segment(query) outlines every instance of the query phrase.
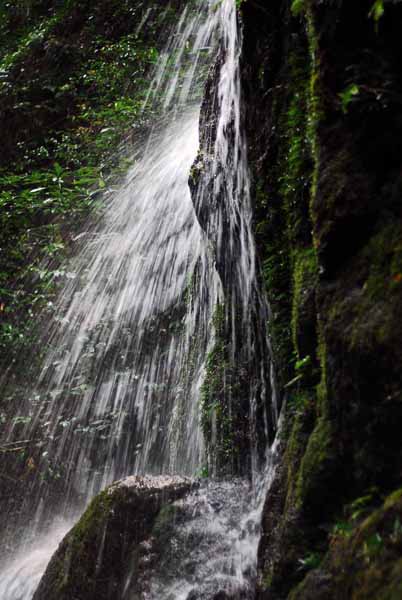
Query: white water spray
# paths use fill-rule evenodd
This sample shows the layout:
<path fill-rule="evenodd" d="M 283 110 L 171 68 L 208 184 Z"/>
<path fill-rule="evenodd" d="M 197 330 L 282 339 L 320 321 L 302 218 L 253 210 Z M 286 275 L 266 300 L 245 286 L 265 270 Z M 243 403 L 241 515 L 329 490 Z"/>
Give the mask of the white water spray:
<path fill-rule="evenodd" d="M 256 317 L 251 308 L 257 303 L 260 322 L 266 321 L 266 308 L 258 292 L 255 251 L 251 227 L 250 191 L 245 144 L 241 134 L 239 59 L 240 49 L 234 0 L 225 0 L 218 5 L 200 1 L 196 8 L 186 7 L 157 66 L 145 103 L 162 112 L 146 141 L 134 150 L 135 161 L 120 189 L 108 191 L 99 220 L 92 219 L 78 237 L 76 255 L 65 271 L 65 282 L 55 308 L 55 317 L 42 336 L 48 350 L 38 380 L 19 417 L 30 417 L 22 434 L 25 439 L 39 439 L 40 469 L 50 468 L 63 482 L 62 498 L 43 497 L 43 485 L 38 477 L 31 489 L 30 508 L 38 517 L 35 528 L 27 531 L 25 544 L 39 531 L 45 532 L 37 544 L 29 546 L 23 562 L 19 551 L 0 575 L 0 588 L 6 600 L 29 600 L 63 530 L 48 526 L 56 514 L 64 514 L 72 522 L 96 492 L 116 479 L 132 473 L 177 473 L 194 475 L 202 464 L 204 450 L 199 414 L 200 392 L 207 353 L 215 339 L 211 334 L 213 311 L 219 302 L 225 303 L 232 339 L 230 350 L 232 362 L 237 361 L 241 338 L 242 358 L 248 364 L 254 360 L 256 347 L 265 345 L 265 330 L 254 340 L 251 323 Z M 250 514 L 250 492 L 246 485 L 234 483 L 210 488 L 203 496 L 193 496 L 188 500 L 198 506 L 195 527 L 202 528 L 206 520 L 214 518 L 210 563 L 185 583 L 188 595 L 177 592 L 179 582 L 172 579 L 169 590 L 160 591 L 166 582 L 155 580 L 153 598 L 191 599 L 196 587 L 220 568 L 222 585 L 251 592 L 255 570 L 261 500 L 253 502 Z M 221 38 L 222 59 L 217 104 L 219 115 L 212 149 L 212 190 L 200 185 L 196 203 L 208 203 L 209 223 L 200 228 L 188 186 L 188 176 L 199 146 L 198 133 L 200 102 L 207 67 Z M 266 391 L 251 383 L 246 395 L 253 472 L 259 470 L 255 449 L 258 405 L 266 402 Z M 258 373 L 261 381 L 269 381 L 267 355 L 260 351 Z M 227 495 L 218 516 L 213 508 L 215 496 Z M 213 552 L 224 553 L 221 563 L 213 563 Z M 240 519 L 235 527 L 230 514 L 235 509 Z M 268 426 L 264 408 L 262 412 L 266 439 Z M 14 440 L 12 428 L 5 442 Z M 228 268 L 224 275 L 219 262 Z M 229 279 L 234 290 L 228 291 Z"/>

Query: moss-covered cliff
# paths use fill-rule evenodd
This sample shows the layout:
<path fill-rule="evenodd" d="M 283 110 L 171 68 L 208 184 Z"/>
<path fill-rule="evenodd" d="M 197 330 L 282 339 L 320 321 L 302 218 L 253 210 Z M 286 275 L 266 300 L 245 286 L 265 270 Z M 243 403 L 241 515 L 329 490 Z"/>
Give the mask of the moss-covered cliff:
<path fill-rule="evenodd" d="M 317 595 L 321 580 L 332 576 L 332 545 L 339 536 L 359 537 L 359 522 L 394 489 L 400 486 L 402 460 L 399 429 L 401 420 L 401 323 L 397 313 L 402 300 L 401 245 L 401 71 L 402 46 L 397 24 L 402 15 L 401 7 L 392 2 L 276 1 L 267 6 L 250 0 L 242 5 L 245 41 L 243 63 L 246 120 L 253 179 L 257 237 L 267 289 L 274 315 L 271 330 L 283 394 L 287 397 L 285 426 L 282 434 L 283 461 L 266 503 L 263 538 L 260 549 L 260 598 L 285 598 L 308 570 L 317 566 L 331 547 L 320 577 L 313 578 L 293 596 L 299 598 L 372 598 L 371 592 L 343 586 L 339 592 L 328 588 L 327 595 Z M 398 598 L 400 568 L 395 565 L 380 572 L 376 586 L 388 586 L 383 598 Z M 387 526 L 390 531 L 399 514 L 396 508 Z M 372 571 L 368 570 L 365 590 L 369 590 Z M 374 516 L 369 534 L 376 535 Z"/>

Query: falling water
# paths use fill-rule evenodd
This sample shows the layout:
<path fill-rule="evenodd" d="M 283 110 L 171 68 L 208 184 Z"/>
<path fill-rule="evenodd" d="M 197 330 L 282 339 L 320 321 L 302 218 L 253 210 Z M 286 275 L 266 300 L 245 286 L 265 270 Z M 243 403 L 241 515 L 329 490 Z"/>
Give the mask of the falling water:
<path fill-rule="evenodd" d="M 17 439 L 32 440 L 33 464 L 39 475 L 27 486 L 26 507 L 10 530 L 26 531 L 24 537 L 0 577 L 1 600 L 30 600 L 46 563 L 66 528 L 55 523 L 55 514 L 72 523 L 94 495 L 107 484 L 127 474 L 160 473 L 196 474 L 203 464 L 205 451 L 199 416 L 201 390 L 208 353 L 216 341 L 212 318 L 217 306 L 224 306 L 231 361 L 242 363 L 249 384 L 242 400 L 253 473 L 258 473 L 257 420 L 261 419 L 264 452 L 276 420 L 277 408 L 274 401 L 271 415 L 265 411 L 267 395 L 276 388 L 271 376 L 271 390 L 262 382 L 270 382 L 269 346 L 265 330 L 268 310 L 259 292 L 255 253 L 251 230 L 250 192 L 245 144 L 241 134 L 240 87 L 238 59 L 240 49 L 234 0 L 218 3 L 201 1 L 185 7 L 155 70 L 145 102 L 158 116 L 148 136 L 133 151 L 133 164 L 119 189 L 106 192 L 100 216 L 93 215 L 76 239 L 75 256 L 66 267 L 53 319 L 43 332 L 42 343 L 47 352 L 36 381 L 14 421 L 20 427 L 10 427 L 3 444 L 13 444 Z M 225 534 L 228 540 L 220 550 L 212 543 L 215 552 L 223 553 L 222 569 L 250 593 L 251 573 L 255 567 L 259 516 L 268 478 L 259 478 L 259 495 L 243 483 L 214 485 L 188 499 L 196 529 L 211 517 L 218 496 L 221 508 L 216 523 L 215 541 Z M 201 150 L 210 157 L 192 200 L 187 181 L 200 144 L 198 133 L 202 93 L 208 68 L 214 58 L 219 69 L 215 110 L 219 116 L 210 136 L 201 141 Z M 177 582 L 172 575 L 169 594 L 161 592 L 162 582 L 155 580 L 153 598 L 205 598 L 209 595 L 188 595 L 208 572 L 198 570 L 186 596 L 174 592 Z M 43 473 L 50 473 L 56 481 L 55 487 L 44 485 Z M 228 391 L 228 412 L 235 413 L 235 397 Z M 213 433 L 208 445 L 210 458 L 217 443 Z M 241 524 L 230 531 L 234 510 Z M 29 517 L 32 527 L 25 526 Z M 254 512 L 250 517 L 250 501 Z"/>
<path fill-rule="evenodd" d="M 278 444 L 276 440 L 268 454 L 265 468 L 252 486 L 244 480 L 235 479 L 210 481 L 191 493 L 184 499 L 174 503 L 175 513 L 175 526 L 168 538 L 168 543 L 164 546 L 162 555 L 158 557 L 158 570 L 151 580 L 150 590 L 146 600 L 233 600 L 253 600 L 255 596 L 257 573 L 257 557 L 258 545 L 261 533 L 261 520 L 266 497 L 274 477 L 278 459 Z"/>
<path fill-rule="evenodd" d="M 251 197 L 246 145 L 242 124 L 240 68 L 239 61 L 242 43 L 234 2 L 223 2 L 221 10 L 222 34 L 212 87 L 215 91 L 201 114 L 201 132 L 200 149 L 196 165 L 198 181 L 194 191 L 194 203 L 198 218 L 208 238 L 211 260 L 200 276 L 201 288 L 215 288 L 217 292 L 213 304 L 219 305 L 224 316 L 223 325 L 215 326 L 215 338 L 210 336 L 209 348 L 213 349 L 217 338 L 224 339 L 223 389 L 219 403 L 214 403 L 209 408 L 212 413 L 209 436 L 209 460 L 213 472 L 221 470 L 228 461 L 224 446 L 228 433 L 224 424 L 220 423 L 218 413 L 223 407 L 231 422 L 231 431 L 238 431 L 233 445 L 241 449 L 241 455 L 246 457 L 246 467 L 238 459 L 233 468 L 258 473 L 266 454 L 267 444 L 272 443 L 278 419 L 278 409 L 272 355 L 266 327 L 269 319 L 269 307 L 260 290 L 257 260 L 253 235 Z M 217 273 L 220 286 L 212 285 Z"/>
<path fill-rule="evenodd" d="M 0 578 L 0 598 L 3 600 L 28 600 L 32 597 L 40 581 L 41 577 L 45 570 L 50 558 L 57 548 L 60 541 L 71 527 L 71 522 L 61 520 L 58 519 L 54 524 L 50 532 L 41 536 L 30 548 L 28 553 L 23 545 L 15 555 L 9 565 L 3 567 Z"/>

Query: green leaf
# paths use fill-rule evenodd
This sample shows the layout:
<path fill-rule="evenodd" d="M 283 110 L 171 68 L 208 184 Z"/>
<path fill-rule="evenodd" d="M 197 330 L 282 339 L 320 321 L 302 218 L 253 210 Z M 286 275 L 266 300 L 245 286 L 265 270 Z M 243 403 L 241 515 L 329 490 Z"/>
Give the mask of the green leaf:
<path fill-rule="evenodd" d="M 373 5 L 369 13 L 369 17 L 371 17 L 377 24 L 384 14 L 384 1 L 382 0 L 376 0 Z"/>
<path fill-rule="evenodd" d="M 343 92 L 339 93 L 340 100 L 341 100 L 342 111 L 345 115 L 347 113 L 350 104 L 356 96 L 358 96 L 360 92 L 360 89 L 358 85 L 353 83 L 348 86 Z"/>
<path fill-rule="evenodd" d="M 311 364 L 311 359 L 310 354 L 302 359 L 298 360 L 295 365 L 295 370 L 298 371 L 303 370 L 303 369 Z"/>
<path fill-rule="evenodd" d="M 305 1 L 303 0 L 293 0 L 291 7 L 291 11 L 294 16 L 296 16 L 302 13 L 303 9 L 304 11 Z"/>
<path fill-rule="evenodd" d="M 59 177 L 63 174 L 64 170 L 58 162 L 54 163 L 54 171 L 57 176 L 58 177 Z"/>

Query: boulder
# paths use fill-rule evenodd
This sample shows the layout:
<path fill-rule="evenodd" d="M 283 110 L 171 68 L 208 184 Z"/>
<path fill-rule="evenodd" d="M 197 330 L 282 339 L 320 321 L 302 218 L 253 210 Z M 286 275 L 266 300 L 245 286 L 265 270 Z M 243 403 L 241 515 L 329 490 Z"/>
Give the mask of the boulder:
<path fill-rule="evenodd" d="M 142 477 L 132 476 L 114 484 L 95 497 L 79 521 L 63 540 L 53 556 L 34 596 L 34 600 L 115 600 L 123 598 L 126 586 L 133 590 L 133 580 L 141 583 L 141 569 L 146 568 L 146 561 L 142 560 L 147 548 L 148 538 L 152 537 L 152 532 L 160 512 L 165 511 L 168 505 L 186 495 L 196 485 L 191 479 L 173 476 Z"/>

